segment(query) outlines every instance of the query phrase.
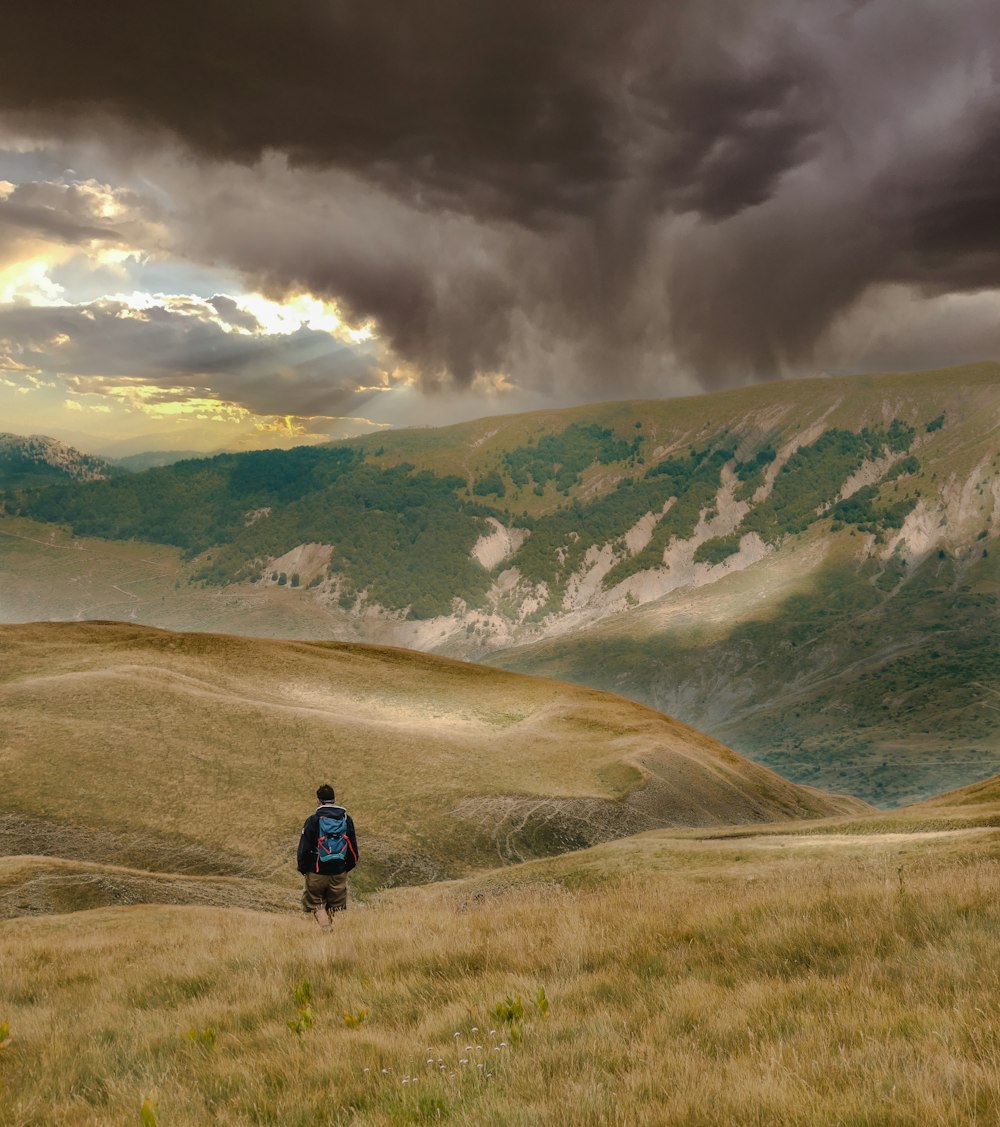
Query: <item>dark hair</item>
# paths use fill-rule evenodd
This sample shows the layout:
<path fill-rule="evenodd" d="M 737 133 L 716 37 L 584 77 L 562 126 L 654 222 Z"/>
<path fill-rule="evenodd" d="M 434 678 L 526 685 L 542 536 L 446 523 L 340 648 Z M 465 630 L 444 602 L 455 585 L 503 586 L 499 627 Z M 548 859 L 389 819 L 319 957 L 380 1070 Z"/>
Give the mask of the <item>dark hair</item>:
<path fill-rule="evenodd" d="M 334 788 L 328 784 L 323 784 L 318 788 L 316 793 L 317 799 L 321 802 L 332 802 L 335 798 Z"/>

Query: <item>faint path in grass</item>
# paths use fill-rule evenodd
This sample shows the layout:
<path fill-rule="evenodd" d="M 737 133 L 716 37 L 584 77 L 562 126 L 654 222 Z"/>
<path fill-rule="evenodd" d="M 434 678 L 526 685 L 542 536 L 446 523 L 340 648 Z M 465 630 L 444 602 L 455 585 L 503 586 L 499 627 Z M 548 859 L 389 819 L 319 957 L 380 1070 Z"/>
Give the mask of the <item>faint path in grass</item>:
<path fill-rule="evenodd" d="M 838 848 L 848 846 L 862 847 L 875 843 L 882 845 L 898 845 L 920 841 L 966 838 L 993 834 L 1000 836 L 1000 829 L 988 826 L 978 826 L 959 829 L 925 830 L 901 832 L 881 832 L 869 834 L 849 833 L 761 834 L 743 836 L 737 835 L 707 839 L 695 839 L 689 843 L 700 848 L 708 847 L 725 848 L 736 843 L 742 848 L 767 849 L 791 847 L 825 847 Z"/>

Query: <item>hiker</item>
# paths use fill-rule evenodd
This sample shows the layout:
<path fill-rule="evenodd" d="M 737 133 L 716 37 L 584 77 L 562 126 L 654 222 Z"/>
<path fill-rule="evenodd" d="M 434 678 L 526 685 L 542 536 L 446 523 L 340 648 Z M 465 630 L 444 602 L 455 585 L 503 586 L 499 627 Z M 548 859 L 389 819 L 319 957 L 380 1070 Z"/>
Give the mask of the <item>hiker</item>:
<path fill-rule="evenodd" d="M 357 865 L 358 849 L 353 820 L 344 808 L 334 804 L 335 794 L 332 786 L 324 784 L 317 789 L 318 808 L 305 822 L 298 844 L 297 869 L 306 878 L 302 899 L 303 910 L 313 915 L 323 930 L 330 930 L 333 912 L 345 910 L 347 906 L 347 873 Z"/>

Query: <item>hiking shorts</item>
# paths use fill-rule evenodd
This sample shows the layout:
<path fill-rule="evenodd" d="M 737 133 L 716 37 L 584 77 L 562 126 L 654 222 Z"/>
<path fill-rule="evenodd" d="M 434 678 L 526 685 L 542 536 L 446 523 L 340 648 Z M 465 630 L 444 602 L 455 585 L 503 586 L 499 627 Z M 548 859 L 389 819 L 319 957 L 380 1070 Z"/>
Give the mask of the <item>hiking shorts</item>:
<path fill-rule="evenodd" d="M 304 875 L 305 885 L 302 895 L 303 911 L 309 913 L 324 909 L 331 912 L 345 910 L 347 906 L 347 874 L 327 874 L 310 872 Z"/>

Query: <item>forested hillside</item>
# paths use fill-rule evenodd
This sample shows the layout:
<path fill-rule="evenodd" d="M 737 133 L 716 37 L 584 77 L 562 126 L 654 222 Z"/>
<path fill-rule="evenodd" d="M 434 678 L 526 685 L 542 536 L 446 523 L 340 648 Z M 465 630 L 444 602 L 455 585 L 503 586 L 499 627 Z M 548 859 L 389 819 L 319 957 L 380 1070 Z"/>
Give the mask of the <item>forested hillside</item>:
<path fill-rule="evenodd" d="M 50 484 L 71 481 L 91 481 L 104 479 L 123 472 L 102 459 L 86 454 L 52 438 L 38 435 L 24 436 L 0 432 L 0 489 L 43 487 Z"/>
<path fill-rule="evenodd" d="M 268 581 L 268 562 L 302 543 L 336 544 L 327 579 L 347 604 L 355 602 L 352 592 L 363 591 L 368 600 L 390 608 L 406 608 L 414 618 L 449 612 L 455 594 L 479 603 L 490 582 L 470 554 L 490 510 L 465 498 L 463 479 L 415 471 L 408 465 L 380 469 L 349 448 L 302 448 L 226 455 L 182 462 L 82 488 L 69 485 L 6 495 L 7 507 L 36 519 L 69 524 L 78 535 L 173 544 L 197 560 L 193 580 L 213 584 Z M 300 586 L 301 576 L 273 573 L 273 581 Z"/>
<path fill-rule="evenodd" d="M 884 425 L 827 429 L 778 458 L 774 434 L 746 433 L 734 424 L 664 453 L 637 418 L 623 437 L 613 427 L 574 424 L 503 452 L 496 464 L 476 478 L 418 470 L 409 462 L 387 464 L 358 447 L 342 446 L 217 455 L 105 481 L 6 491 L 7 511 L 70 526 L 77 535 L 173 544 L 198 560 L 193 579 L 217 585 L 266 581 L 301 584 L 301 576 L 272 571 L 272 563 L 300 544 L 331 545 L 328 572 L 309 581 L 335 594 L 343 607 L 375 605 L 419 619 L 448 614 L 458 605 L 487 608 L 492 575 L 474 557 L 476 542 L 494 529 L 486 518 L 523 531 L 523 542 L 504 562 L 517 571 L 520 604 L 509 617 L 536 622 L 562 611 L 569 589 L 602 550 L 613 557 L 596 585 L 607 593 L 634 576 L 661 568 L 670 545 L 692 540 L 700 525 L 722 534 L 698 537 L 692 562 L 718 564 L 737 554 L 748 535 L 771 547 L 823 520 L 834 531 L 849 527 L 884 540 L 918 506 L 920 459 L 909 453 L 917 438 L 944 426 L 944 415 L 910 424 L 896 417 Z M 586 473 L 613 468 L 614 481 L 598 491 L 580 489 Z M 555 491 L 560 500 L 533 514 L 521 501 L 528 488 L 533 498 Z M 846 484 L 867 467 L 873 480 L 850 491 Z M 720 522 L 718 506 L 726 500 L 731 510 Z"/>
<path fill-rule="evenodd" d="M 667 710 L 794 778 L 886 803 L 912 801 L 1000 770 L 994 694 L 999 693 L 997 533 L 1000 529 L 1000 365 L 982 364 L 942 372 L 798 381 L 687 399 L 608 404 L 480 420 L 447 428 L 390 432 L 326 446 L 200 458 L 105 481 L 10 487 L 2 494 L 7 517 L 48 523 L 55 531 L 44 536 L 17 525 L 19 561 L 31 542 L 57 536 L 89 537 L 173 546 L 186 558 L 168 595 L 160 568 L 150 588 L 122 580 L 98 593 L 93 570 L 72 572 L 51 603 L 15 576 L 7 586 L 35 616 L 103 617 L 111 606 L 149 624 L 390 642 L 572 679 L 615 690 Z"/>

